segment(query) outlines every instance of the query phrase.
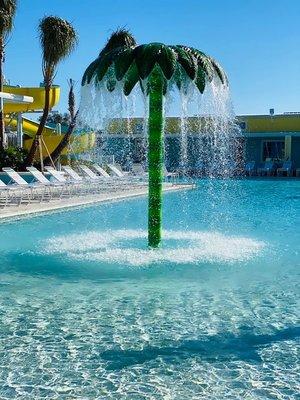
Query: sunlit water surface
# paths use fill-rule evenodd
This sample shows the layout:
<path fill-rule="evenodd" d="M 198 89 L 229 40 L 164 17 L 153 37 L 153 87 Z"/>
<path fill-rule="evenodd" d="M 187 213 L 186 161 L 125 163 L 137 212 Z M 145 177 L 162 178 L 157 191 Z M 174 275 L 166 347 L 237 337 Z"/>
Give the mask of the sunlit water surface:
<path fill-rule="evenodd" d="M 0 261 L 1 282 L 0 315 L 0 399 L 292 399 L 299 395 L 299 347 L 300 181 L 247 181 L 199 181 L 197 190 L 164 195 L 164 246 L 157 251 L 148 251 L 146 244 L 146 198 L 58 213 L 1 224 Z"/>

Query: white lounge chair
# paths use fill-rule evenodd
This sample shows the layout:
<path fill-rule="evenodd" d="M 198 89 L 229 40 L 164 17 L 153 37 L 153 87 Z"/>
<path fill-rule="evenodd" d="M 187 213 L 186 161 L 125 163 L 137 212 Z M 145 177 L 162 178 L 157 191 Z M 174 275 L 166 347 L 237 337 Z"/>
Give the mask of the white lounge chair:
<path fill-rule="evenodd" d="M 41 202 L 42 201 L 43 201 L 46 195 L 45 186 L 39 183 L 28 183 L 18 172 L 13 169 L 9 167 L 4 167 L 6 168 L 2 168 L 3 172 L 4 172 L 9 176 L 10 180 L 16 184 L 19 188 L 23 188 L 25 191 L 26 196 L 27 194 L 28 203 L 31 201 L 37 200 Z"/>
<path fill-rule="evenodd" d="M 3 200 L 4 200 L 4 205 L 3 203 L 4 208 L 8 205 L 15 205 L 15 201 L 19 206 L 21 204 L 23 199 L 24 189 L 14 185 L 10 184 L 5 184 L 1 179 L 0 182 L 0 201 L 2 206 Z M 4 199 L 3 199 L 2 195 L 4 195 Z"/>
<path fill-rule="evenodd" d="M 117 177 L 129 180 L 141 180 L 141 178 L 145 178 L 145 176 L 140 176 L 142 175 L 136 176 L 132 175 L 128 172 L 122 170 L 120 166 L 117 164 L 107 164 L 107 166 L 112 175 Z"/>
<path fill-rule="evenodd" d="M 61 183 L 59 184 L 64 184 L 68 191 L 67 190 L 68 195 L 72 195 L 73 194 L 72 191 L 73 190 L 78 194 L 80 194 L 80 191 L 78 187 L 78 184 L 75 184 L 73 181 L 67 180 L 62 172 L 57 170 L 51 166 L 44 166 L 45 169 L 55 181 Z"/>
<path fill-rule="evenodd" d="M 69 166 L 62 166 L 63 171 L 66 172 L 69 177 L 70 181 L 74 183 L 75 184 L 79 184 L 81 185 L 81 189 L 85 190 L 86 192 L 90 192 L 95 191 L 95 186 L 93 181 L 85 179 L 77 173 L 74 169 Z"/>
<path fill-rule="evenodd" d="M 119 168 L 116 164 L 107 164 L 108 169 L 110 170 L 113 175 L 119 177 L 119 178 L 123 178 L 127 177 L 125 173 L 120 169 Z"/>
<path fill-rule="evenodd" d="M 110 185 L 110 187 L 117 189 L 127 189 L 128 187 L 129 181 L 123 177 L 120 178 L 115 175 L 113 176 L 109 175 L 104 168 L 103 168 L 97 164 L 93 164 L 94 169 L 103 179 L 106 182 Z"/>
<path fill-rule="evenodd" d="M 179 177 L 179 176 L 178 172 L 169 172 L 166 167 L 164 163 L 163 169 L 164 175 L 164 177 L 168 179 L 169 177 L 171 180 L 175 180 L 174 179 Z"/>
<path fill-rule="evenodd" d="M 133 163 L 132 166 L 132 174 L 136 176 L 143 177 L 148 177 L 148 172 L 145 171 L 142 164 L 138 163 Z"/>
<path fill-rule="evenodd" d="M 80 183 L 84 183 L 84 180 L 82 176 L 81 176 L 74 170 L 69 166 L 62 166 L 62 170 L 68 174 L 70 180 L 77 183 L 80 182 Z"/>
<path fill-rule="evenodd" d="M 115 164 L 107 164 L 108 169 L 117 180 L 118 183 L 122 183 L 128 185 L 138 187 L 142 187 L 146 185 L 147 183 L 145 179 L 145 177 L 130 175 L 119 169 L 117 165 Z"/>
<path fill-rule="evenodd" d="M 85 165 L 79 165 L 79 166 L 92 182 L 100 184 L 100 188 L 104 188 L 112 190 L 124 189 L 122 188 L 128 187 L 128 185 L 124 185 L 125 182 L 121 179 L 121 180 L 113 178 L 104 170 L 99 166 L 98 165 L 94 165 L 94 169 L 101 175 L 96 175 L 90 168 Z"/>
<path fill-rule="evenodd" d="M 58 194 L 60 198 L 64 193 L 64 190 L 62 190 L 66 187 L 65 183 L 63 183 L 56 181 L 49 181 L 41 171 L 34 167 L 26 167 L 27 171 L 31 173 L 32 175 L 36 180 L 38 182 L 48 188 L 49 188 L 51 199 L 53 195 Z M 55 188 L 58 190 L 52 192 L 50 188 Z M 58 188 L 59 189 L 61 190 L 59 192 Z"/>
<path fill-rule="evenodd" d="M 93 164 L 93 168 L 96 170 L 99 175 L 105 178 L 110 179 L 111 177 L 102 167 L 97 164 Z"/>
<path fill-rule="evenodd" d="M 91 181 L 100 182 L 98 181 L 103 181 L 100 176 L 95 174 L 90 168 L 83 164 L 80 164 L 79 167 L 86 175 Z"/>

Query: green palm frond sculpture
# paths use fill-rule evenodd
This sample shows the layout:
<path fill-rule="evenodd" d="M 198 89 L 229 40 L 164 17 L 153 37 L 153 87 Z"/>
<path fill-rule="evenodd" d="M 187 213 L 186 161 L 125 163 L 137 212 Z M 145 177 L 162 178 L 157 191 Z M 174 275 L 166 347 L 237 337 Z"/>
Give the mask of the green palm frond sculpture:
<path fill-rule="evenodd" d="M 88 85 L 92 83 L 96 86 L 103 82 L 111 93 L 116 87 L 118 81 L 122 81 L 124 94 L 128 96 L 136 85 L 140 84 L 142 89 L 149 97 L 148 152 L 149 180 L 148 236 L 149 247 L 154 248 L 159 247 L 161 240 L 162 212 L 163 153 L 163 134 L 164 126 L 163 99 L 172 83 L 182 90 L 185 82 L 192 81 L 201 93 L 203 93 L 207 82 L 217 78 L 224 86 L 228 83 L 226 75 L 220 65 L 211 57 L 196 49 L 180 45 L 167 45 L 160 43 L 154 43 L 138 45 L 132 35 L 124 29 L 114 32 L 97 59 L 90 64 L 83 75 L 82 86 Z"/>

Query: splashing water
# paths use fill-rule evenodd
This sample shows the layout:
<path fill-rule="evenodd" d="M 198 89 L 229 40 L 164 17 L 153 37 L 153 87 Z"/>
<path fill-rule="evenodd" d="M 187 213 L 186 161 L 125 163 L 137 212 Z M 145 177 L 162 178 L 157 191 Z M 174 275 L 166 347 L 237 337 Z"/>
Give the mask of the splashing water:
<path fill-rule="evenodd" d="M 230 98 L 230 92 L 228 86 L 222 84 L 216 76 L 211 82 L 207 82 L 203 95 L 198 90 L 194 82 L 186 77 L 179 91 L 172 80 L 168 84 L 165 106 L 167 117 L 179 111 L 180 117 L 172 133 L 168 132 L 168 121 L 166 121 L 165 132 L 165 161 L 169 168 L 179 170 L 183 175 L 192 174 L 204 174 L 211 178 L 220 177 L 224 178 L 232 176 L 239 166 L 240 161 L 237 157 L 237 152 L 239 137 L 239 130 L 234 121 L 234 115 Z M 147 146 L 148 98 L 146 94 L 147 80 L 143 81 L 141 86 L 137 85 L 129 96 L 123 94 L 124 81 L 118 81 L 113 92 L 108 91 L 111 76 L 108 74 L 100 83 L 91 82 L 82 87 L 79 117 L 80 124 L 97 130 L 101 139 L 99 146 L 94 153 L 106 153 L 111 151 L 108 141 L 114 137 L 115 142 L 122 142 L 122 150 L 117 152 L 116 156 L 118 161 L 124 164 L 125 160 L 136 161 L 147 160 Z M 178 155 L 174 155 L 174 149 L 179 142 L 179 149 Z"/>
<path fill-rule="evenodd" d="M 48 239 L 46 243 L 42 245 L 46 254 L 61 254 L 70 259 L 85 261 L 94 261 L 106 263 L 114 263 L 133 266 L 137 267 L 160 263 L 189 264 L 197 262 L 222 262 L 229 263 L 246 261 L 257 255 L 266 246 L 263 242 L 243 237 L 226 236 L 216 232 L 195 232 L 173 231 L 165 231 L 163 236 L 166 247 L 154 251 L 150 251 L 145 248 L 141 248 L 140 241 L 144 243 L 147 236 L 147 232 L 142 230 L 115 230 L 105 232 L 93 231 Z"/>
<path fill-rule="evenodd" d="M 227 212 L 226 202 L 230 201 L 230 193 L 232 185 L 228 189 L 228 178 L 232 177 L 239 171 L 242 161 L 241 156 L 243 152 L 240 147 L 240 131 L 236 124 L 228 86 L 222 84 L 217 76 L 210 82 L 206 82 L 204 93 L 200 93 L 194 82 L 182 73 L 182 84 L 179 90 L 172 78 L 168 83 L 168 88 L 166 92 L 164 109 L 165 113 L 165 164 L 168 170 L 178 171 L 182 179 L 188 179 L 192 176 L 209 178 L 212 184 L 207 186 L 212 205 L 218 203 L 216 197 L 221 198 L 224 206 L 219 208 L 213 218 L 209 217 L 209 227 L 213 232 L 221 219 L 225 222 L 232 217 Z M 99 137 L 98 144 L 90 158 L 95 159 L 97 154 L 101 154 L 101 159 L 111 156 L 126 169 L 131 169 L 133 163 L 140 163 L 147 169 L 148 125 L 149 98 L 146 94 L 148 82 L 145 80 L 135 87 L 129 96 L 125 96 L 123 91 L 124 81 L 117 82 L 115 89 L 110 93 L 109 87 L 112 71 L 98 84 L 94 81 L 82 87 L 79 121 L 83 125 L 87 125 L 97 130 Z M 182 192 L 182 213 L 187 213 L 187 203 L 186 193 Z M 213 180 L 220 179 L 219 192 L 215 193 Z M 182 225 L 183 230 L 189 228 Z M 171 117 L 175 114 L 181 117 Z"/>

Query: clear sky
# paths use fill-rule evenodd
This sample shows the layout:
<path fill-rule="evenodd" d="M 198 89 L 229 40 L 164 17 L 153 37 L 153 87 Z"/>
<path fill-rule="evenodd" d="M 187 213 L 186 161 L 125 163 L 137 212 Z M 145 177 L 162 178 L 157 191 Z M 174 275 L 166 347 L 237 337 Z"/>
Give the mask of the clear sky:
<path fill-rule="evenodd" d="M 79 34 L 79 45 L 71 57 L 60 65 L 55 83 L 62 86 L 63 94 L 58 108 L 62 111 L 66 110 L 67 81 L 70 77 L 78 81 L 78 90 L 81 77 L 87 65 L 96 57 L 112 30 L 124 26 L 130 29 L 139 43 L 154 41 L 160 41 L 172 44 L 186 44 L 196 47 L 213 56 L 222 64 L 229 76 L 234 107 L 237 114 L 259 114 L 268 113 L 269 108 L 274 107 L 277 114 L 287 111 L 300 111 L 300 0 L 126 0 L 20 0 L 13 33 L 7 47 L 5 74 L 12 84 L 29 85 L 38 85 L 42 79 L 41 68 L 41 54 L 38 38 L 37 27 L 39 19 L 46 15 L 57 15 L 72 22 Z"/>

